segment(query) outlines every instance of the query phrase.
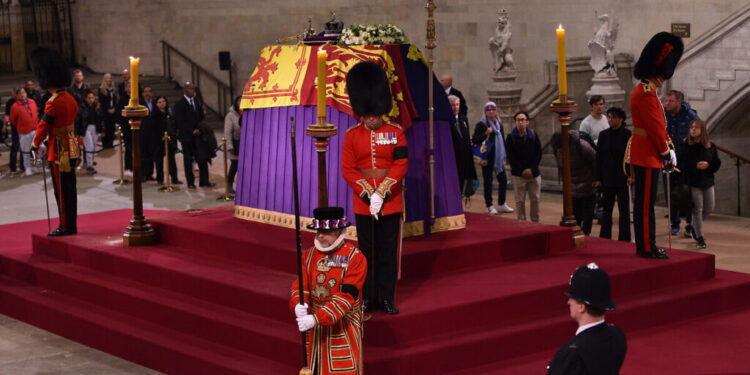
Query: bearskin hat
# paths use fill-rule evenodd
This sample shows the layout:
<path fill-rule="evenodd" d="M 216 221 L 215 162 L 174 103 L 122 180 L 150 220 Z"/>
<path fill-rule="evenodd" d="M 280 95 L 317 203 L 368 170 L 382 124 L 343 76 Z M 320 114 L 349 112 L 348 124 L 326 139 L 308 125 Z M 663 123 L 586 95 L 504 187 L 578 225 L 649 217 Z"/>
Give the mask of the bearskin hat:
<path fill-rule="evenodd" d="M 673 34 L 666 32 L 660 32 L 653 36 L 645 46 L 634 68 L 634 76 L 638 79 L 643 79 L 651 77 L 660 77 L 664 79 L 670 79 L 682 55 L 684 48 L 681 38 Z"/>
<path fill-rule="evenodd" d="M 38 47 L 31 52 L 30 57 L 30 65 L 39 82 L 39 86 L 44 89 L 48 87 L 68 87 L 71 83 L 71 74 L 68 68 L 68 65 L 59 53 L 55 50 L 48 47 Z"/>
<path fill-rule="evenodd" d="M 358 63 L 351 68 L 346 77 L 346 85 L 350 100 L 351 106 L 355 114 L 360 117 L 368 115 L 382 115 L 387 114 L 391 111 L 392 105 L 392 100 L 389 81 L 383 68 L 374 62 L 366 61 Z"/>

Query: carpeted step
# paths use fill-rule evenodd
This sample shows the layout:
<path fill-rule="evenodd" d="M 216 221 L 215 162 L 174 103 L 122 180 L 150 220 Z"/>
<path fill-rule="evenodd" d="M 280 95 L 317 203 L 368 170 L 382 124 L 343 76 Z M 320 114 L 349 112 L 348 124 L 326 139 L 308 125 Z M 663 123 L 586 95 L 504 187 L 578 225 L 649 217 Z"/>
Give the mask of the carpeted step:
<path fill-rule="evenodd" d="M 615 243 L 610 246 L 609 253 L 584 249 L 561 256 L 550 256 L 536 262 L 517 262 L 460 274 L 437 275 L 426 281 L 402 280 L 398 286 L 396 301 L 401 311 L 397 316 L 386 316 L 379 312 L 373 313 L 373 319 L 366 323 L 367 331 L 365 339 L 368 344 L 384 346 L 407 342 L 422 338 L 435 336 L 439 332 L 434 329 L 436 319 L 455 330 L 492 326 L 499 318 L 506 324 L 523 323 L 529 319 L 545 319 L 565 312 L 564 295 L 570 276 L 575 268 L 580 265 L 595 262 L 611 275 L 613 294 L 621 298 L 637 295 L 645 290 L 657 291 L 692 282 L 710 279 L 714 274 L 714 256 L 691 252 L 676 251 L 668 262 L 637 258 L 631 255 L 629 247 Z"/>
<path fill-rule="evenodd" d="M 435 274 L 455 273 L 507 262 L 536 259 L 547 254 L 569 251 L 571 247 L 570 229 L 561 227 L 525 222 L 492 216 L 466 213 L 467 228 L 463 230 L 436 233 L 429 237 L 404 238 L 402 262 L 403 271 L 411 279 L 426 279 Z M 188 253 L 252 263 L 261 262 L 270 268 L 286 272 L 291 265 L 296 265 L 296 244 L 293 230 L 265 224 L 253 223 L 231 217 L 227 208 L 203 210 L 198 214 L 179 212 L 150 217 L 150 221 L 157 229 L 163 243 L 173 245 Z M 303 232 L 302 241 L 304 249 L 309 248 L 313 241 L 313 233 Z"/>
<path fill-rule="evenodd" d="M 509 323 L 502 312 L 490 309 L 486 310 L 486 314 L 497 317 L 495 327 L 477 327 L 471 330 L 457 331 L 452 327 L 440 336 L 406 344 L 394 344 L 387 346 L 365 346 L 366 370 L 376 373 L 403 374 L 436 374 L 474 367 L 557 348 L 575 333 L 576 324 L 568 315 L 563 297 L 559 302 L 562 308 L 556 316 L 547 318 L 533 318 L 525 322 Z M 658 327 L 662 325 L 697 318 L 721 311 L 727 311 L 750 306 L 750 300 L 730 297 L 741 295 L 750 295 L 750 279 L 743 275 L 727 271 L 718 271 L 715 279 L 697 281 L 667 288 L 651 294 L 617 299 L 619 309 L 607 315 L 607 320 L 616 324 L 626 333 Z M 432 324 L 435 332 L 443 332 L 442 328 L 451 324 L 434 318 Z M 365 323 L 365 340 L 367 340 L 368 327 Z"/>
<path fill-rule="evenodd" d="M 167 245 L 158 245 L 147 247 L 124 247 L 120 244 L 103 244 L 98 236 L 79 235 L 75 236 L 56 238 L 33 235 L 34 254 L 51 257 L 80 266 L 174 292 L 188 295 L 217 304 L 273 319 L 286 319 L 289 313 L 288 304 L 290 287 L 296 278 L 294 274 L 271 270 L 261 266 L 245 263 L 235 263 L 186 254 L 174 247 Z"/>
<path fill-rule="evenodd" d="M 31 256 L 23 255 L 14 257 L 3 257 L 0 261 L 8 276 L 33 280 L 36 286 L 50 290 L 177 331 L 187 332 L 207 340 L 273 359 L 279 351 L 295 351 L 300 345 L 292 311 L 286 311 L 283 322 L 211 303 L 186 294 L 180 294 L 142 283 L 85 268 L 40 255 Z"/>
<path fill-rule="evenodd" d="M 294 353 L 288 353 L 290 358 L 282 363 L 226 346 L 218 345 L 188 334 L 170 330 L 158 325 L 140 320 L 124 314 L 64 296 L 49 290 L 28 285 L 0 274 L 0 312 L 38 327 L 165 373 L 186 374 L 269 374 L 296 373 L 300 367 L 284 364 L 295 363 Z"/>

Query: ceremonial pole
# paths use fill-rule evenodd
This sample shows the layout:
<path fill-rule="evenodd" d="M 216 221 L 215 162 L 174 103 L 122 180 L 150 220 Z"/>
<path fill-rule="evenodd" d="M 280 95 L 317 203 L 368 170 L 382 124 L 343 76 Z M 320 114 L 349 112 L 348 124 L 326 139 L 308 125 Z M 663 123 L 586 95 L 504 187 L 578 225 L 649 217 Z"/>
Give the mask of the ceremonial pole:
<path fill-rule="evenodd" d="M 320 46 L 317 55 L 317 76 L 316 83 L 318 96 L 317 111 L 317 122 L 309 126 L 306 131 L 307 135 L 315 139 L 314 144 L 316 148 L 318 159 L 318 207 L 328 207 L 327 188 L 326 153 L 329 142 L 328 138 L 337 134 L 337 128 L 333 125 L 327 123 L 326 112 L 326 88 L 327 66 L 327 53 L 323 49 L 324 46 Z"/>
<path fill-rule="evenodd" d="M 434 185 L 434 119 L 433 66 L 434 60 L 433 55 L 433 51 L 436 46 L 436 36 L 434 16 L 434 11 L 436 7 L 433 0 L 428 0 L 426 7 L 428 13 L 428 17 L 426 31 L 426 47 L 428 51 L 428 110 L 429 132 L 429 149 L 428 153 L 429 157 L 430 191 L 430 211 L 429 224 L 425 226 L 425 234 L 429 234 L 435 222 Z"/>
<path fill-rule="evenodd" d="M 295 128 L 294 117 L 290 117 L 291 127 L 291 142 L 292 160 L 293 182 L 294 205 L 295 213 L 295 226 L 296 240 L 298 277 L 299 305 L 305 305 L 302 263 L 301 230 L 300 221 L 299 196 L 298 187 L 296 143 L 296 132 Z M 306 336 L 307 332 L 301 332 L 302 361 L 303 366 L 299 373 L 301 375 L 312 375 L 311 371 L 307 366 Z"/>
<path fill-rule="evenodd" d="M 139 58 L 131 58 L 131 96 L 129 105 L 122 110 L 122 116 L 128 118 L 131 129 L 132 147 L 133 185 L 133 196 L 134 212 L 131 221 L 123 235 L 123 243 L 127 246 L 139 246 L 150 245 L 154 243 L 156 239 L 156 232 L 150 225 L 143 214 L 142 190 L 141 183 L 142 175 L 140 159 L 140 127 L 143 117 L 148 116 L 149 112 L 148 108 L 138 104 L 138 66 Z"/>
<path fill-rule="evenodd" d="M 557 36 L 558 58 L 558 76 L 559 98 L 551 104 L 550 110 L 558 115 L 558 120 L 561 126 L 562 154 L 563 190 L 563 215 L 560 224 L 562 226 L 570 227 L 572 231 L 572 235 L 573 247 L 578 248 L 585 246 L 585 240 L 583 232 L 577 224 L 573 214 L 572 203 L 572 194 L 570 161 L 569 128 L 571 118 L 571 114 L 577 110 L 577 106 L 573 100 L 569 100 L 567 94 L 566 58 L 565 55 L 565 31 L 561 25 L 556 31 Z"/>

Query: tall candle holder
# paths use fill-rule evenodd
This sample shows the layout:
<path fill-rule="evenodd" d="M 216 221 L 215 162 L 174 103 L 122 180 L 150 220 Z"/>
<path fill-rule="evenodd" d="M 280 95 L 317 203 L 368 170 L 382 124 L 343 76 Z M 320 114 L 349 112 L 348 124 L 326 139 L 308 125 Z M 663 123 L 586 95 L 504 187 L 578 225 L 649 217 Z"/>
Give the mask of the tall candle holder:
<path fill-rule="evenodd" d="M 318 160 L 318 207 L 328 207 L 327 188 L 326 157 L 326 153 L 329 142 L 329 137 L 333 136 L 337 134 L 337 129 L 334 125 L 326 123 L 326 116 L 318 116 L 318 121 L 307 128 L 306 133 L 309 136 L 313 137 L 315 139 L 314 144 L 317 152 Z"/>
<path fill-rule="evenodd" d="M 133 187 L 133 198 L 134 212 L 131 220 L 123 235 L 123 243 L 127 246 L 142 246 L 154 244 L 156 240 L 156 232 L 148 222 L 143 214 L 142 189 L 142 175 L 140 159 L 140 127 L 143 117 L 148 116 L 149 112 L 148 108 L 138 104 L 134 98 L 131 98 L 129 105 L 122 110 L 122 116 L 128 118 L 131 129 L 132 145 Z"/>
<path fill-rule="evenodd" d="M 567 95 L 560 95 L 558 100 L 554 100 L 549 109 L 558 115 L 558 120 L 561 126 L 562 158 L 563 202 L 563 214 L 560 225 L 571 228 L 573 244 L 574 248 L 580 248 L 585 246 L 585 238 L 581 229 L 578 225 L 573 214 L 570 160 L 569 128 L 571 120 L 571 113 L 575 112 L 578 108 L 575 102 L 567 99 Z"/>

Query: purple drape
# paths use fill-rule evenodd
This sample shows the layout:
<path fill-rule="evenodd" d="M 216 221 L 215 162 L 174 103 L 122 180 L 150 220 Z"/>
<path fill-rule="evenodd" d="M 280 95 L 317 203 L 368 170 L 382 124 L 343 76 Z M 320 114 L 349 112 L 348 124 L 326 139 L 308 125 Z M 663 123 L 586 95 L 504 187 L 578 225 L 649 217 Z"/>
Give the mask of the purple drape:
<path fill-rule="evenodd" d="M 243 115 L 242 124 L 241 153 L 240 151 L 235 204 L 248 207 L 290 214 L 294 214 L 291 160 L 291 139 L 290 116 L 294 117 L 296 130 L 300 209 L 302 216 L 312 217 L 312 211 L 317 205 L 317 157 L 312 137 L 305 135 L 306 128 L 317 120 L 317 108 L 313 106 L 289 106 L 246 110 Z M 416 122 L 405 132 L 409 151 L 409 168 L 406 178 L 406 222 L 425 219 L 429 214 L 429 172 L 428 167 L 429 127 L 427 122 Z M 461 214 L 462 208 L 450 130 L 448 122 L 435 121 L 435 214 L 436 218 Z M 344 207 L 347 218 L 353 221 L 352 191 L 341 175 L 341 151 L 346 129 L 358 123 L 355 119 L 328 106 L 327 111 L 327 121 L 337 127 L 338 134 L 329 138 L 329 146 L 326 154 L 327 162 L 328 205 Z"/>

